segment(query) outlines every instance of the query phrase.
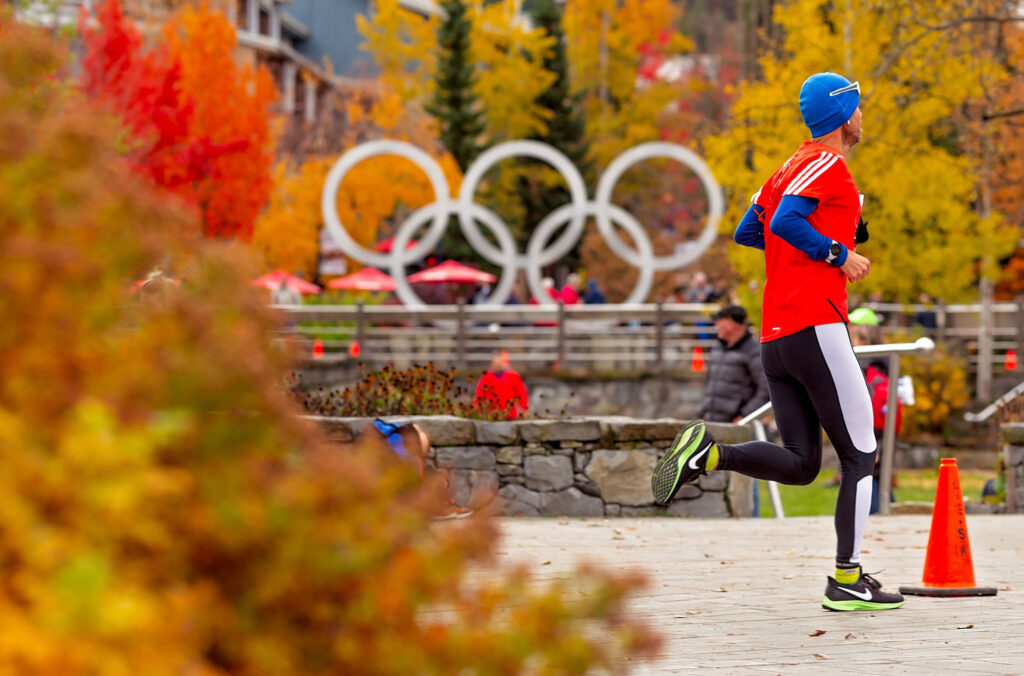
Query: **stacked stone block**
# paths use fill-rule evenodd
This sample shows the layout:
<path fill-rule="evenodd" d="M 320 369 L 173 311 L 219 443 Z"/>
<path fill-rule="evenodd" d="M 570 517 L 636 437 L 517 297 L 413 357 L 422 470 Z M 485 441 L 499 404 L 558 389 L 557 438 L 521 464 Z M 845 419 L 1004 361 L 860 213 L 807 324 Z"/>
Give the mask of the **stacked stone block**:
<path fill-rule="evenodd" d="M 1006 499 L 1005 504 L 1007 513 L 1024 513 L 1024 424 L 1019 423 L 1007 424 L 1002 426 L 1003 448 L 1003 460 L 1005 475 Z"/>
<path fill-rule="evenodd" d="M 655 505 L 650 486 L 651 471 L 686 421 L 669 419 L 647 420 L 618 417 L 603 417 L 502 422 L 476 421 L 447 416 L 404 418 L 388 418 L 389 422 L 415 422 L 427 432 L 433 444 L 427 461 L 430 468 L 447 472 L 454 501 L 461 505 L 478 507 L 496 500 L 495 507 L 499 514 L 531 516 L 633 516 L 663 515 L 699 517 L 750 516 L 752 511 L 751 484 L 748 478 L 728 472 L 713 472 L 693 484 L 685 485 L 668 508 Z M 373 422 L 369 419 L 345 418 L 317 418 L 333 437 L 348 442 Z M 716 439 L 730 444 L 750 440 L 749 428 L 714 423 L 709 426 Z"/>

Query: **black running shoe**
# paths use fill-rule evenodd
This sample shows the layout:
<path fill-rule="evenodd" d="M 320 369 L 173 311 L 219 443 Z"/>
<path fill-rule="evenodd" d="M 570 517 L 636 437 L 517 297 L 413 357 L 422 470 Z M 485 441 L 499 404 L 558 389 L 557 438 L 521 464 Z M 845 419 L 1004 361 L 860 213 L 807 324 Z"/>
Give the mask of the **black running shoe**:
<path fill-rule="evenodd" d="M 656 466 L 651 479 L 652 490 L 656 503 L 667 504 L 677 492 L 682 485 L 706 473 L 706 462 L 708 452 L 715 443 L 702 420 L 685 425 L 678 434 L 665 457 Z"/>
<path fill-rule="evenodd" d="M 904 604 L 904 598 L 899 594 L 882 591 L 880 583 L 870 575 L 862 572 L 857 583 L 847 584 L 840 583 L 829 576 L 822 604 L 824 608 L 835 611 L 882 610 L 898 608 Z"/>

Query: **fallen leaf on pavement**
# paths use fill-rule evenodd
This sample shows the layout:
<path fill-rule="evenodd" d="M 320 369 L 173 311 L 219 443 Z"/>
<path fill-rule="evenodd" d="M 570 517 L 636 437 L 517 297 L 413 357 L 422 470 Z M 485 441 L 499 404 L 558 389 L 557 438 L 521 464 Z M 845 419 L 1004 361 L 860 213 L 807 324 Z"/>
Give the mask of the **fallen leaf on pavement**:
<path fill-rule="evenodd" d="M 808 636 L 813 637 L 821 636 L 826 634 L 827 632 L 823 630 L 818 629 L 808 634 Z"/>
<path fill-rule="evenodd" d="M 825 655 L 817 653 L 813 655 L 816 659 L 823 660 L 830 660 L 831 658 Z"/>
<path fill-rule="evenodd" d="M 957 629 L 970 629 L 974 628 L 974 624 L 970 624 L 966 625 L 958 626 Z"/>
<path fill-rule="evenodd" d="M 848 640 L 852 638 L 856 638 L 856 637 L 853 633 L 849 633 L 845 635 L 844 639 Z"/>
<path fill-rule="evenodd" d="M 542 563 L 541 565 L 551 565 L 551 561 L 550 560 Z"/>

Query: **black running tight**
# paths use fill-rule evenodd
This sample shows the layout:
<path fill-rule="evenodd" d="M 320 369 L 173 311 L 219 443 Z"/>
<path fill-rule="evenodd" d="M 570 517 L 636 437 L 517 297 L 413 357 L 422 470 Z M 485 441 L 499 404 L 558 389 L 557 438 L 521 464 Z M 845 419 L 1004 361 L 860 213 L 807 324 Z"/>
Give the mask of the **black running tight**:
<path fill-rule="evenodd" d="M 835 516 L 838 564 L 859 564 L 861 539 L 870 507 L 876 446 L 870 397 L 844 323 L 807 327 L 796 334 L 762 344 L 762 360 L 767 378 L 776 421 L 784 446 L 755 441 L 737 445 L 720 445 L 720 461 L 717 469 L 736 471 L 755 478 L 801 485 L 811 483 L 820 471 L 823 426 L 836 450 L 841 466 L 841 484 L 839 488 Z"/>

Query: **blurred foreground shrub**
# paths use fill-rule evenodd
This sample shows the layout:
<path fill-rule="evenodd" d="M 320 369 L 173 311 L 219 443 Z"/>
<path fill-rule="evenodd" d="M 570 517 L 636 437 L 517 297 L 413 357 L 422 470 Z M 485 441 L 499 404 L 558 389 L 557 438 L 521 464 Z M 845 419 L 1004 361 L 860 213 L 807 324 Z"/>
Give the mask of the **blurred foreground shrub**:
<path fill-rule="evenodd" d="M 623 618 L 623 602 L 638 580 L 587 571 L 545 587 L 530 582 L 525 573 L 489 569 L 497 532 L 486 518 L 434 525 L 428 517 L 443 501 L 439 491 L 380 448 L 338 449 L 293 414 L 298 410 L 279 386 L 283 360 L 265 348 L 274 318 L 247 284 L 242 249 L 203 240 L 193 215 L 153 193 L 117 154 L 117 131 L 62 82 L 63 57 L 47 39 L 0 16 L 0 291 L 4 299 L 4 330 L 0 332 L 0 571 L 0 674 L 439 674 L 581 673 L 590 670 L 621 671 L 624 656 L 651 654 L 655 641 L 642 627 Z M 173 261 L 183 284 L 140 299 L 128 292 L 132 282 L 165 257 Z"/>

